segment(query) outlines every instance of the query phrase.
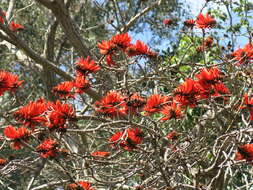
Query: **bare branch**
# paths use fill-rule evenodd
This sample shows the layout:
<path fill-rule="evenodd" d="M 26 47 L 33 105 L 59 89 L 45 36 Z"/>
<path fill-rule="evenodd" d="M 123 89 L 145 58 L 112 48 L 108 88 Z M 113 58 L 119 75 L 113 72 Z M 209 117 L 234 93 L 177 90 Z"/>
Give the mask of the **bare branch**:
<path fill-rule="evenodd" d="M 158 0 L 158 1 L 152 4 L 144 9 L 133 17 L 132 17 L 128 23 L 122 28 L 120 30 L 122 33 L 127 32 L 135 23 L 139 18 L 151 10 L 156 7 L 156 6 L 161 4 L 162 0 Z"/>
<path fill-rule="evenodd" d="M 8 22 L 10 19 L 15 5 L 16 0 L 10 0 L 7 12 L 6 19 Z"/>

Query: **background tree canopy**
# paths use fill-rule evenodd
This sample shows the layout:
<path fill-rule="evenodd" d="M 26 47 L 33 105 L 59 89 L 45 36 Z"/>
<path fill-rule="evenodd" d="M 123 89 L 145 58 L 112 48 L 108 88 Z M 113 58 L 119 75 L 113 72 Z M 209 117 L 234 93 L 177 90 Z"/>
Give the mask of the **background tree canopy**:
<path fill-rule="evenodd" d="M 247 0 L 202 0 L 202 6 L 192 15 L 192 7 L 184 1 L 174 0 L 35 0 L 2 0 L 0 5 L 0 170 L 0 189 L 20 190 L 59 189 L 78 190 L 128 189 L 132 190 L 171 189 L 212 189 L 250 189 L 252 185 L 252 175 L 253 145 L 251 144 L 253 112 L 252 83 L 252 61 L 253 57 L 252 32 L 252 17 L 253 3 Z"/>

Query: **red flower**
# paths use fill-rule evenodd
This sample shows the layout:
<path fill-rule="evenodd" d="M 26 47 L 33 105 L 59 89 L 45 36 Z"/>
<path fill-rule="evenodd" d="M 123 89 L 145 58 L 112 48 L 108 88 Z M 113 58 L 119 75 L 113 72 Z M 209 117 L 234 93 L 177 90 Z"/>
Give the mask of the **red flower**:
<path fill-rule="evenodd" d="M 113 66 L 117 65 L 116 64 L 112 58 L 113 54 L 108 54 L 106 57 L 106 62 L 109 67 Z"/>
<path fill-rule="evenodd" d="M 124 33 L 122 34 L 118 34 L 112 37 L 111 42 L 117 46 L 119 48 L 123 50 L 124 50 L 129 46 L 131 42 L 131 37 L 127 34 L 129 33 Z"/>
<path fill-rule="evenodd" d="M 70 184 L 69 183 L 67 187 L 68 189 L 69 190 L 94 190 L 96 189 L 92 188 L 90 183 L 85 181 L 81 181 L 74 183 Z"/>
<path fill-rule="evenodd" d="M 161 119 L 162 121 L 166 121 L 175 118 L 173 119 L 178 119 L 182 117 L 183 113 L 182 115 L 181 107 L 174 102 L 170 105 L 168 105 L 164 106 L 162 110 L 161 109 L 161 113 L 165 115 L 166 116 Z"/>
<path fill-rule="evenodd" d="M 146 103 L 146 100 L 139 95 L 138 93 L 135 93 L 125 98 L 126 105 L 128 106 L 131 113 L 135 113 L 139 111 L 143 108 Z"/>
<path fill-rule="evenodd" d="M 204 89 L 208 89 L 213 85 L 219 82 L 221 78 L 223 78 L 222 72 L 217 68 L 215 67 L 213 68 L 209 68 L 211 69 L 206 68 L 202 69 L 199 74 L 196 75 L 196 79 L 197 78 L 199 83 Z"/>
<path fill-rule="evenodd" d="M 239 147 L 238 148 L 238 152 L 236 152 L 235 160 L 237 161 L 240 160 L 252 161 L 253 159 L 253 144 L 247 144 L 243 145 Z"/>
<path fill-rule="evenodd" d="M 46 124 L 46 125 L 50 130 L 54 130 L 54 129 L 58 130 L 62 132 L 65 132 L 67 127 L 66 124 L 68 120 L 71 121 L 75 121 L 76 117 L 75 111 L 73 107 L 67 104 L 63 104 L 59 101 L 55 102 L 57 103 L 52 103 L 48 111 L 48 120 L 49 120 Z"/>
<path fill-rule="evenodd" d="M 99 102 L 98 100 L 95 104 L 96 110 L 97 112 L 109 117 L 122 116 L 126 115 L 127 111 L 127 109 L 126 102 L 124 102 L 124 98 L 120 93 L 113 91 L 111 91 L 107 93 L 105 97 L 103 97 Z"/>
<path fill-rule="evenodd" d="M 106 55 L 113 54 L 117 49 L 116 43 L 115 45 L 112 41 L 102 41 L 102 43 L 98 43 L 98 48 L 99 46 L 100 52 L 101 54 Z"/>
<path fill-rule="evenodd" d="M 108 157 L 110 154 L 110 152 L 102 151 L 94 151 L 96 152 L 92 152 L 91 155 L 91 156 L 96 157 Z"/>
<path fill-rule="evenodd" d="M 112 147 L 113 146 L 119 145 L 126 150 L 131 150 L 137 148 L 137 145 L 142 143 L 143 137 L 144 137 L 144 133 L 138 128 L 130 128 L 123 131 L 118 132 L 111 136 L 111 137 L 109 140 L 110 143 L 112 143 Z"/>
<path fill-rule="evenodd" d="M 7 164 L 7 160 L 5 159 L 0 158 L 0 166 L 3 166 Z"/>
<path fill-rule="evenodd" d="M 27 128 L 23 127 L 16 129 L 14 128 L 16 127 L 14 127 L 10 125 L 11 126 L 7 126 L 4 130 L 4 133 L 6 137 L 12 140 L 20 139 L 24 138 L 28 138 L 26 137 L 30 136 L 30 132 Z"/>
<path fill-rule="evenodd" d="M 23 30 L 24 28 L 24 26 L 19 24 L 12 21 L 9 26 L 10 30 L 14 31 Z"/>
<path fill-rule="evenodd" d="M 54 94 L 58 95 L 59 97 L 65 99 L 70 98 L 74 98 L 74 94 L 72 90 L 74 86 L 74 83 L 71 81 L 67 81 L 63 82 L 53 88 L 53 90 L 52 90 Z"/>
<path fill-rule="evenodd" d="M 84 75 L 86 75 L 90 73 L 94 73 L 98 71 L 99 69 L 100 71 L 100 66 L 96 64 L 94 60 L 90 60 L 90 59 L 88 56 L 86 59 L 82 58 L 79 58 L 77 62 L 75 63 L 76 65 L 76 70 L 80 73 Z"/>
<path fill-rule="evenodd" d="M 116 64 L 113 60 L 112 57 L 117 50 L 121 50 L 125 51 L 126 48 L 130 46 L 131 38 L 128 34 L 129 33 L 123 33 L 125 34 L 120 34 L 113 36 L 111 40 L 107 41 L 102 41 L 102 43 L 98 43 L 98 48 L 99 46 L 100 52 L 101 54 L 106 55 L 106 61 L 108 65 L 108 66 L 112 66 Z"/>
<path fill-rule="evenodd" d="M 198 84 L 197 82 L 191 79 L 185 79 L 187 80 L 183 83 L 177 88 L 176 88 L 174 92 L 175 98 L 176 101 L 183 105 L 189 105 L 190 107 L 194 107 L 196 105 L 197 97 L 198 93 L 200 89 L 199 90 Z"/>
<path fill-rule="evenodd" d="M 122 138 L 124 134 L 124 136 L 125 136 L 124 132 L 125 133 L 124 131 L 119 131 L 121 132 L 118 132 L 114 134 L 110 137 L 109 142 L 113 144 L 113 146 L 117 146 L 115 145 L 119 144 L 120 141 L 124 139 Z"/>
<path fill-rule="evenodd" d="M 231 94 L 230 93 L 230 92 L 228 88 L 221 82 L 216 84 L 215 83 L 214 88 L 215 92 L 221 95 Z"/>
<path fill-rule="evenodd" d="M 56 157 L 58 152 L 58 144 L 55 140 L 51 139 L 45 139 L 41 144 L 36 147 L 36 151 L 39 152 L 41 157 L 45 158 L 49 158 Z"/>
<path fill-rule="evenodd" d="M 154 95 L 149 96 L 147 100 L 146 106 L 144 107 L 144 111 L 146 111 L 146 115 L 148 115 L 159 112 L 162 110 L 163 106 L 164 106 L 169 103 L 170 99 L 169 97 L 157 94 L 152 94 Z"/>
<path fill-rule="evenodd" d="M 4 24 L 5 20 L 4 21 L 4 17 L 6 17 L 6 12 L 5 11 L 1 11 L 0 9 L 0 23 Z"/>
<path fill-rule="evenodd" d="M 215 97 L 219 97 L 219 99 L 221 95 L 228 94 L 230 93 L 229 89 L 221 82 L 221 80 L 224 76 L 221 71 L 218 68 L 214 67 L 216 68 L 211 68 L 209 69 L 205 68 L 201 70 L 200 74 L 197 74 L 196 77 L 198 79 L 199 89 L 199 94 L 198 99 L 205 99 L 211 97 L 209 96 Z M 226 99 L 226 97 L 223 97 L 223 99 Z"/>
<path fill-rule="evenodd" d="M 31 133 L 27 128 L 23 127 L 21 127 L 17 129 L 10 125 L 11 126 L 7 126 L 4 130 L 4 135 L 8 138 L 14 142 L 11 145 L 12 148 L 17 150 L 20 149 L 21 149 L 22 145 L 22 141 L 27 142 L 31 134 Z"/>
<path fill-rule="evenodd" d="M 129 139 L 136 145 L 139 144 L 141 144 L 144 136 L 144 133 L 138 128 L 130 128 L 128 130 L 127 128 L 128 138 Z"/>
<path fill-rule="evenodd" d="M 134 56 L 141 55 L 150 56 L 148 57 L 153 57 L 157 55 L 157 54 L 150 49 L 147 45 L 139 40 L 137 40 L 135 45 L 131 45 L 127 48 L 126 49 L 126 54 L 131 57 Z"/>
<path fill-rule="evenodd" d="M 244 106 L 239 107 L 242 109 L 248 109 L 250 113 L 250 120 L 253 120 L 253 98 L 248 96 L 248 94 L 245 94 L 244 97 Z"/>
<path fill-rule="evenodd" d="M 76 93 L 81 94 L 85 92 L 86 90 L 90 88 L 90 85 L 88 80 L 86 80 L 85 76 L 77 76 L 75 80 L 75 83 L 74 84 L 76 88 Z"/>
<path fill-rule="evenodd" d="M 171 19 L 164 19 L 163 22 L 163 24 L 169 26 L 173 24 L 173 20 Z"/>
<path fill-rule="evenodd" d="M 40 125 L 46 123 L 45 112 L 47 109 L 47 104 L 44 99 L 39 99 L 39 100 L 35 102 L 31 102 L 24 106 L 18 109 L 14 114 L 15 119 L 21 122 L 26 126 L 31 127 L 35 127 L 36 125 Z"/>
<path fill-rule="evenodd" d="M 198 98 L 199 100 L 204 99 L 206 99 L 212 97 L 216 98 L 216 100 L 223 100 L 227 101 L 228 100 L 228 96 L 223 96 L 226 95 L 230 94 L 230 92 L 228 88 L 221 82 L 220 82 L 218 83 L 217 83 L 213 85 L 211 85 L 209 89 L 202 89 L 199 94 Z"/>
<path fill-rule="evenodd" d="M 75 120 L 76 116 L 76 114 L 74 108 L 70 105 L 62 103 L 58 100 L 58 101 L 55 102 L 57 103 L 51 104 L 51 106 L 50 110 L 55 111 L 62 114 L 66 119 Z"/>
<path fill-rule="evenodd" d="M 101 41 L 103 42 L 98 44 L 98 45 L 101 54 L 106 55 L 106 61 L 109 66 L 112 66 L 116 64 L 113 60 L 112 58 L 115 52 L 119 50 L 121 50 L 125 52 L 128 56 L 131 56 L 144 55 L 152 57 L 157 55 L 157 54 L 150 50 L 148 46 L 142 42 L 138 40 L 137 41 L 135 45 L 133 44 L 131 44 L 131 37 L 127 34 L 129 33 L 123 33 L 125 34 L 120 34 L 113 36 L 111 40 L 107 41 Z"/>
<path fill-rule="evenodd" d="M 165 136 L 170 140 L 176 140 L 180 135 L 178 132 L 174 131 L 171 132 L 167 134 L 169 135 Z"/>
<path fill-rule="evenodd" d="M 253 57 L 253 45 L 249 43 L 250 44 L 245 45 L 244 47 L 239 49 L 235 51 L 231 54 L 233 58 L 237 61 L 237 65 L 252 63 Z"/>
<path fill-rule="evenodd" d="M 195 20 L 191 19 L 184 21 L 184 25 L 187 27 L 192 28 L 195 26 Z"/>
<path fill-rule="evenodd" d="M 6 71 L 0 71 L 0 96 L 6 91 L 14 91 L 24 82 L 18 80 L 18 76 L 13 74 Z"/>
<path fill-rule="evenodd" d="M 46 123 L 46 126 L 51 130 L 57 130 L 63 132 L 65 132 L 67 127 L 66 124 L 65 126 L 67 120 L 66 119 L 63 114 L 59 113 L 61 112 L 54 111 L 48 114 L 48 118 L 49 122 Z"/>
<path fill-rule="evenodd" d="M 197 27 L 202 29 L 209 28 L 213 28 L 216 24 L 216 23 L 215 19 L 208 15 L 210 14 L 206 13 L 205 17 L 201 12 L 200 15 L 197 17 L 196 22 Z"/>

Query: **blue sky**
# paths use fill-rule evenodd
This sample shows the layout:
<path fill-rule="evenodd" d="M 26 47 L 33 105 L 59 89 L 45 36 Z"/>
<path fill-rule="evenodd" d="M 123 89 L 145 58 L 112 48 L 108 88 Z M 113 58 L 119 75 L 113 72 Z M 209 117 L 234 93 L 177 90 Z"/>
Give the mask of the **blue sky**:
<path fill-rule="evenodd" d="M 199 14 L 201 9 L 205 3 L 207 1 L 205 0 L 179 0 L 183 5 L 184 7 L 189 6 L 187 18 L 191 18 L 195 19 L 198 14 Z M 139 39 L 147 43 L 151 41 L 153 37 L 151 32 L 150 32 L 148 28 L 141 33 L 130 33 L 130 34 L 133 38 L 134 41 Z M 219 8 L 221 12 L 223 12 L 227 13 L 226 10 L 225 6 L 219 6 L 215 3 L 209 2 L 207 7 L 203 10 L 203 13 L 205 13 L 209 10 L 207 9 L 215 9 Z M 239 36 L 236 37 L 237 46 L 240 47 L 244 46 L 248 41 L 247 37 Z M 164 40 L 164 42 L 159 46 L 154 48 L 164 49 L 169 46 L 170 42 L 169 40 Z M 232 15 L 233 19 L 233 23 L 239 23 L 240 21 L 238 17 L 234 14 Z M 225 27 L 229 25 L 227 20 L 227 22 L 225 23 L 220 23 Z M 251 27 L 252 25 L 253 27 L 253 20 L 251 19 L 249 19 Z M 212 29 L 211 32 L 217 31 L 219 33 L 222 31 L 218 30 Z M 101 3 L 105 0 L 96 0 Z M 234 2 L 239 2 L 239 0 L 231 0 Z M 251 14 L 249 15 L 253 15 L 251 11 Z M 198 32 L 196 28 L 195 30 L 197 32 Z M 222 35 L 221 33 L 221 39 L 222 37 L 223 33 Z M 251 1 L 253 0 L 248 0 Z"/>
<path fill-rule="evenodd" d="M 199 14 L 203 6 L 205 5 L 206 1 L 207 0 L 178 0 L 182 2 L 185 7 L 187 6 L 189 7 L 188 11 L 189 10 L 187 17 L 187 18 L 191 18 L 195 19 Z M 227 14 L 227 11 L 225 6 L 217 5 L 217 3 L 209 2 L 202 12 L 204 13 L 208 12 L 209 9 L 218 9 L 226 14 Z M 238 47 L 242 47 L 246 44 L 248 43 L 248 39 L 246 36 L 238 35 L 236 38 L 236 46 Z M 234 24 L 240 23 L 240 18 L 234 13 L 232 13 L 232 17 L 233 23 Z M 149 41 L 151 37 L 147 31 L 146 33 L 137 35 L 138 36 L 144 35 L 143 36 L 147 43 Z M 219 35 L 219 32 L 221 37 L 221 42 L 226 42 L 222 40 L 224 32 L 222 33 L 221 34 L 221 30 L 213 29 L 209 31 L 212 32 L 216 31 Z M 229 20 L 228 20 L 224 23 L 220 23 L 222 26 L 227 27 L 229 26 Z M 168 47 L 168 43 L 164 42 L 159 48 Z M 248 19 L 251 27 L 253 27 L 253 19 Z M 246 29 L 242 27 L 241 32 L 246 32 Z M 251 9 L 251 12 L 247 15 L 253 16 L 253 12 Z M 239 2 L 239 0 L 231 0 L 234 2 Z M 193 31 L 198 32 L 197 28 Z M 249 2 L 253 2 L 253 0 L 249 0 Z"/>

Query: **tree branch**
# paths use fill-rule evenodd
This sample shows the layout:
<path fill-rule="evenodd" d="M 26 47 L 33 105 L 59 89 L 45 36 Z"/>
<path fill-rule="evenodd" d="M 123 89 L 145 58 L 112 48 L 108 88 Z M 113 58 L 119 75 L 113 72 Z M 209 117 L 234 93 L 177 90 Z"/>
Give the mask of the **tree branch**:
<path fill-rule="evenodd" d="M 44 47 L 44 53 L 43 53 L 46 58 L 51 61 L 54 61 L 54 56 L 55 52 L 54 51 L 55 41 L 55 37 L 58 25 L 59 24 L 58 21 L 55 21 L 49 26 L 48 31 L 46 34 L 46 39 Z M 54 100 L 54 96 L 55 97 L 52 93 L 52 89 L 54 85 L 55 87 L 55 74 L 46 66 L 44 66 L 43 69 L 43 73 L 42 78 L 43 76 L 46 86 L 46 93 L 49 100 Z"/>
<path fill-rule="evenodd" d="M 15 5 L 16 0 L 10 0 L 7 12 L 6 19 L 8 22 L 10 19 Z"/>
<path fill-rule="evenodd" d="M 94 59 L 94 55 L 90 53 L 89 47 L 86 46 L 84 42 L 84 40 L 81 36 L 77 28 L 71 18 L 66 7 L 62 1 L 60 0 L 49 1 L 47 0 L 35 0 L 39 3 L 43 5 L 52 11 L 55 16 L 61 25 L 63 30 L 65 33 L 68 39 L 80 56 L 85 57 L 89 56 Z"/>
<path fill-rule="evenodd" d="M 124 33 L 128 31 L 135 23 L 139 18 L 151 10 L 158 5 L 160 5 L 162 1 L 163 0 L 159 0 L 157 1 L 144 9 L 129 20 L 129 21 L 124 27 L 120 29 L 121 33 Z"/>

